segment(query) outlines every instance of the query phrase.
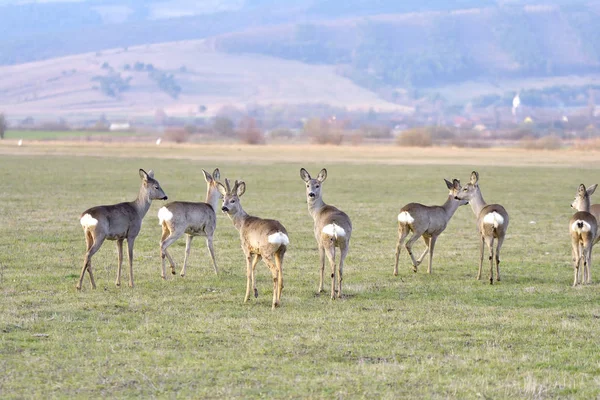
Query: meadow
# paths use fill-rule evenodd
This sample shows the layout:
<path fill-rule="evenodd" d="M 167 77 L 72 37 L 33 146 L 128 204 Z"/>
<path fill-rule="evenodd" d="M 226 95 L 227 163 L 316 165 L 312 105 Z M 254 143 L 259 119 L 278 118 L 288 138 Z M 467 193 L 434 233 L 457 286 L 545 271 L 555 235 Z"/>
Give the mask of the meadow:
<path fill-rule="evenodd" d="M 571 252 L 568 231 L 570 205 L 579 183 L 598 183 L 599 154 L 570 151 L 526 152 L 517 150 L 429 149 L 334 147 L 165 146 L 101 144 L 31 143 L 18 148 L 11 140 L 0 142 L 0 292 L 0 391 L 2 398 L 585 398 L 600 397 L 600 290 L 600 268 L 592 264 L 593 285 L 572 288 Z M 81 293 L 75 290 L 86 248 L 79 220 L 80 213 L 91 206 L 134 200 L 139 188 L 138 168 L 151 169 L 171 200 L 204 201 L 206 187 L 200 169 L 211 171 L 219 166 L 222 177 L 245 180 L 248 188 L 241 201 L 248 214 L 279 219 L 287 228 L 291 241 L 283 266 L 285 284 L 281 308 L 271 311 L 272 277 L 262 262 L 257 266 L 259 297 L 244 304 L 245 266 L 237 232 L 227 217 L 219 212 L 214 245 L 220 274 L 215 276 L 203 237 L 194 239 L 186 277 L 160 278 L 158 210 L 165 202 L 155 201 L 147 215 L 134 249 L 134 288 L 114 286 L 117 257 L 114 242 L 107 241 L 93 259 L 97 289 L 91 291 L 87 275 Z M 512 216 L 501 259 L 502 282 L 476 281 L 479 248 L 474 216 L 469 206 L 460 208 L 438 240 L 431 275 L 426 274 L 426 262 L 414 274 L 406 250 L 401 253 L 399 277 L 392 276 L 398 212 L 405 203 L 443 204 L 448 193 L 442 178 L 467 180 L 476 168 L 485 201 L 502 203 Z M 299 170 L 302 166 L 315 176 L 323 166 L 329 170 L 323 187 L 325 201 L 346 211 L 355 226 L 344 275 L 345 298 L 331 301 L 327 292 L 318 295 L 318 257 Z M 183 237 L 170 248 L 179 272 L 183 261 L 185 241 Z"/>

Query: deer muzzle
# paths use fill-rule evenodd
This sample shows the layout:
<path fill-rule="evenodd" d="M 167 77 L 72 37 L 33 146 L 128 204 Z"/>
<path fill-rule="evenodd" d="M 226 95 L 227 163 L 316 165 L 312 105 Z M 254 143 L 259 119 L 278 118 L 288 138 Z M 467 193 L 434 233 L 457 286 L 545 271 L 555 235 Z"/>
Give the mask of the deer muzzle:
<path fill-rule="evenodd" d="M 311 192 L 307 195 L 311 198 L 314 198 L 315 196 L 316 195 L 312 192 Z"/>
<path fill-rule="evenodd" d="M 228 212 L 229 211 L 228 207 L 224 206 L 223 206 L 221 210 L 224 212 Z"/>

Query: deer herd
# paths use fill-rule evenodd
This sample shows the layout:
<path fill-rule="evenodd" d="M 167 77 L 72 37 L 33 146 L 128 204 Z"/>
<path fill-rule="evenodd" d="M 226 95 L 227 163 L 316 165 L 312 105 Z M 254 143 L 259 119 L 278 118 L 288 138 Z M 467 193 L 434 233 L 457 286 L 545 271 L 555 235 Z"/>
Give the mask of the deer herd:
<path fill-rule="evenodd" d="M 180 275 L 185 276 L 192 238 L 204 235 L 216 275 L 218 271 L 213 244 L 216 227 L 218 202 L 222 199 L 221 211 L 229 216 L 240 236 L 241 246 L 245 257 L 247 285 L 244 302 L 248 301 L 251 295 L 258 296 L 255 277 L 255 267 L 262 258 L 273 276 L 273 292 L 272 309 L 280 306 L 283 287 L 283 259 L 290 241 L 285 227 L 278 221 L 249 215 L 242 207 L 240 200 L 246 190 L 246 182 L 236 180 L 233 184 L 227 179 L 221 182 L 219 168 L 211 174 L 203 170 L 207 187 L 206 202 L 174 201 L 158 209 L 158 218 L 163 233 L 160 242 L 161 278 L 166 279 L 165 263 L 168 259 L 172 274 L 176 274 L 174 261 L 168 250 L 169 246 L 186 233 L 185 255 Z M 509 216 L 504 207 L 498 204 L 488 204 L 484 201 L 479 184 L 479 174 L 474 170 L 467 184 L 463 187 L 458 179 L 444 180 L 450 193 L 442 206 L 428 206 L 418 203 L 410 203 L 402 207 L 398 216 L 398 236 L 393 274 L 398 276 L 398 261 L 404 242 L 415 273 L 423 260 L 428 255 L 428 273 L 432 273 L 432 262 L 436 241 L 459 206 L 470 204 L 476 219 L 481 242 L 480 259 L 477 280 L 481 278 L 486 245 L 490 264 L 489 281 L 493 285 L 495 264 L 496 281 L 500 281 L 500 252 L 509 224 Z M 167 196 L 151 171 L 139 170 L 141 185 L 136 201 L 93 207 L 81 213 L 80 221 L 86 241 L 86 250 L 83 267 L 76 288 L 80 290 L 87 270 L 92 288 L 96 288 L 92 270 L 92 257 L 101 247 L 105 239 L 117 241 L 118 261 L 116 285 L 120 286 L 123 251 L 123 241 L 127 239 L 129 270 L 129 286 L 133 288 L 133 245 L 153 199 L 167 200 Z M 331 269 L 331 299 L 342 297 L 343 268 L 350 244 L 352 224 L 348 215 L 334 206 L 325 203 L 322 196 L 323 184 L 327 177 L 327 169 L 322 169 L 314 179 L 305 168 L 301 168 L 300 176 L 306 185 L 306 196 L 308 211 L 314 222 L 314 233 L 318 248 L 320 275 L 318 291 L 322 293 L 326 257 Z M 597 222 L 600 217 L 600 205 L 591 205 L 590 197 L 598 185 L 587 188 L 581 183 L 571 207 L 577 210 L 568 223 L 571 238 L 574 275 L 573 286 L 591 283 L 591 248 L 600 238 L 600 230 Z M 412 252 L 412 246 L 422 236 L 426 249 L 417 259 Z M 339 257 L 336 263 L 336 248 L 339 248 Z"/>

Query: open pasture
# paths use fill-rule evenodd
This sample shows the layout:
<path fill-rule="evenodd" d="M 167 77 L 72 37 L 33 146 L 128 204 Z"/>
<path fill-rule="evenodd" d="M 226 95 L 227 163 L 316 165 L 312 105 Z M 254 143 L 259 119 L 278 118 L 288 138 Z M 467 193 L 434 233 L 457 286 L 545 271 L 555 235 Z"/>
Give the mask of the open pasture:
<path fill-rule="evenodd" d="M 519 151 L 432 149 L 428 150 L 333 147 L 288 148 L 229 146 L 172 146 L 159 150 L 148 146 L 45 143 L 17 147 L 7 140 L 0 144 L 0 292 L 0 392 L 3 398 L 96 398 L 100 397 L 265 398 L 594 398 L 600 395 L 599 329 L 600 325 L 600 263 L 591 265 L 594 285 L 572 288 L 571 250 L 568 233 L 569 207 L 579 183 L 600 183 L 599 153 L 553 152 L 526 153 Z M 78 215 L 91 206 L 134 200 L 139 188 L 138 168 L 152 169 L 170 200 L 204 201 L 206 187 L 200 168 L 211 171 L 219 166 L 222 177 L 245 180 L 248 189 L 241 200 L 247 213 L 283 222 L 291 240 L 283 265 L 284 285 L 281 308 L 271 311 L 272 280 L 262 261 L 257 267 L 259 297 L 244 304 L 245 266 L 238 235 L 230 220 L 219 211 L 214 245 L 220 274 L 215 276 L 203 238 L 194 238 L 186 277 L 160 278 L 158 210 L 165 202 L 155 201 L 147 214 L 134 249 L 135 288 L 114 286 L 117 259 L 115 242 L 107 241 L 93 258 L 97 290 L 91 291 L 87 275 L 81 293 L 74 290 L 83 262 L 85 243 Z M 414 274 L 406 250 L 401 253 L 399 277 L 392 276 L 399 209 L 407 203 L 442 204 L 448 194 L 443 179 L 459 178 L 465 184 L 473 168 L 479 171 L 484 200 L 503 204 L 512 217 L 501 257 L 502 281 L 495 285 L 475 280 L 479 254 L 475 217 L 468 205 L 459 209 L 436 244 L 432 275 L 426 274 L 426 260 Z M 344 274 L 344 299 L 331 301 L 327 291 L 317 296 L 318 257 L 299 170 L 302 166 L 315 174 L 324 166 L 329 173 L 323 189 L 325 201 L 345 211 L 353 221 L 353 234 Z M 169 248 L 180 270 L 186 241 L 183 237 Z M 578 154 L 592 163 L 578 162 Z M 424 248 L 419 240 L 416 254 Z"/>

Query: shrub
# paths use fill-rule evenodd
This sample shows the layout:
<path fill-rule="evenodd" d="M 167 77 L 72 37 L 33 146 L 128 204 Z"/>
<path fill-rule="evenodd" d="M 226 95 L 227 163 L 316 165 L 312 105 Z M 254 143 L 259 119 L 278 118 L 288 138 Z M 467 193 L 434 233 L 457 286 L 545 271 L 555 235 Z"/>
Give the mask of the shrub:
<path fill-rule="evenodd" d="M 185 129 L 177 128 L 171 128 L 166 131 L 164 136 L 166 140 L 168 140 L 177 143 L 183 143 L 188 141 L 190 135 Z"/>
<path fill-rule="evenodd" d="M 269 132 L 269 137 L 273 138 L 274 139 L 290 139 L 294 138 L 295 135 L 293 131 L 289 129 L 285 128 L 279 128 L 273 130 Z"/>
<path fill-rule="evenodd" d="M 536 150 L 554 150 L 562 148 L 562 141 L 559 136 L 553 135 L 549 135 L 536 139 L 532 137 L 525 137 L 520 140 L 520 145 L 522 148 Z"/>
<path fill-rule="evenodd" d="M 397 144 L 401 146 L 414 147 L 428 147 L 432 146 L 432 138 L 431 134 L 427 128 L 412 128 L 403 132 L 398 136 L 397 140 Z"/>
<path fill-rule="evenodd" d="M 240 128 L 238 134 L 239 137 L 242 142 L 248 144 L 263 144 L 265 141 L 264 136 L 262 132 L 257 125 L 256 120 L 250 117 L 245 117 L 240 123 Z"/>
<path fill-rule="evenodd" d="M 338 125 L 338 123 L 318 118 L 312 118 L 305 123 L 304 128 L 304 132 L 311 142 L 318 144 L 327 144 L 340 145 L 343 140 L 343 131 L 342 127 Z"/>

